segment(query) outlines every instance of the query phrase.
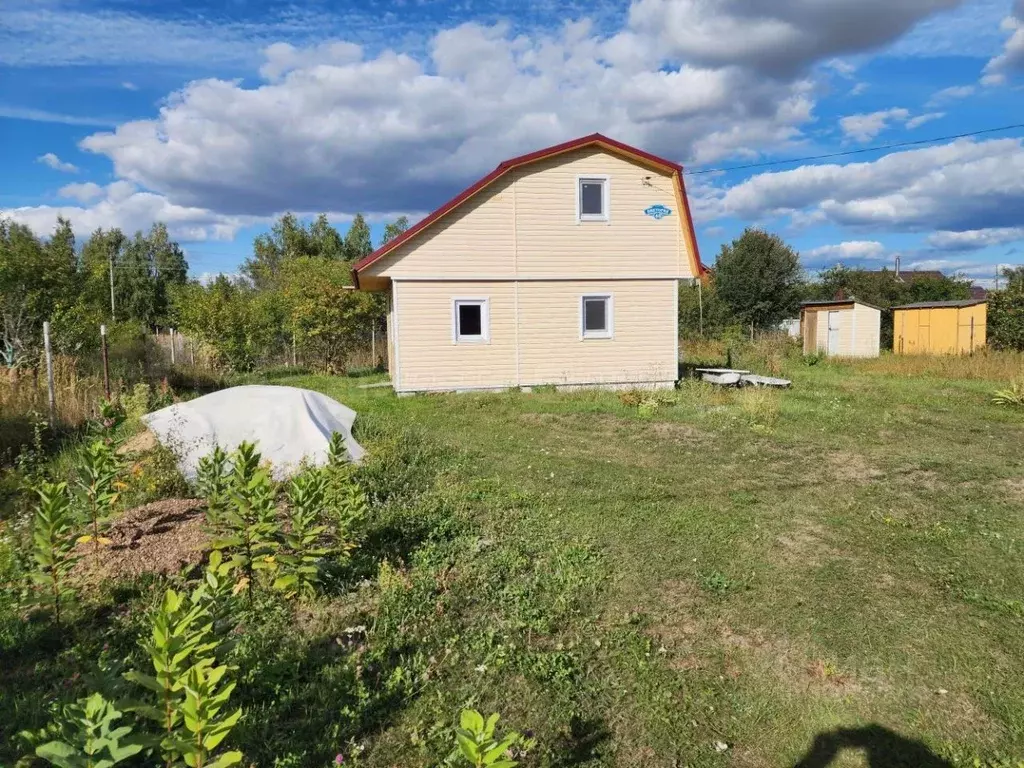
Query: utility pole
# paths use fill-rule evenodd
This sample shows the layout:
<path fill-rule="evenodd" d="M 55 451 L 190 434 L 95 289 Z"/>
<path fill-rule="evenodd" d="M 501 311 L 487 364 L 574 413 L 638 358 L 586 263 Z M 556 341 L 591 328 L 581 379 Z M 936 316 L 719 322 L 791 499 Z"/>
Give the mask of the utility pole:
<path fill-rule="evenodd" d="M 113 323 L 115 320 L 115 304 L 114 281 L 114 274 L 113 270 L 114 266 L 113 259 L 113 251 L 108 249 L 109 278 L 110 294 L 111 320 Z"/>

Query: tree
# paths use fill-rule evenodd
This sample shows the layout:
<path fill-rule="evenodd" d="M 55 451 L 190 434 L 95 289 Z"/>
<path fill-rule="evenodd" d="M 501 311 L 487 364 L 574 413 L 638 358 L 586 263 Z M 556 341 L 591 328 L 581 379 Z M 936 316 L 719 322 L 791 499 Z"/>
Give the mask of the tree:
<path fill-rule="evenodd" d="M 357 213 L 344 239 L 346 261 L 355 262 L 373 252 L 370 229 L 361 213 Z"/>
<path fill-rule="evenodd" d="M 248 371 L 260 363 L 273 348 L 282 344 L 281 328 L 287 317 L 278 291 L 261 291 L 243 282 L 233 282 L 224 275 L 220 275 L 206 287 L 195 281 L 172 290 L 172 303 L 177 316 L 180 329 L 189 335 L 204 342 L 214 353 L 217 363 L 239 371 Z"/>
<path fill-rule="evenodd" d="M 307 359 L 332 372 L 343 372 L 353 348 L 364 341 L 373 319 L 379 310 L 372 295 L 351 289 L 350 267 L 347 263 L 312 257 L 306 257 L 289 261 L 281 274 L 283 301 L 289 316 L 289 324 Z"/>
<path fill-rule="evenodd" d="M 399 236 L 409 229 L 409 222 L 407 216 L 402 215 L 394 221 L 385 225 L 382 240 L 382 245 Z"/>
<path fill-rule="evenodd" d="M 679 325 L 681 335 L 685 338 L 692 338 L 701 335 L 713 337 L 720 336 L 727 326 L 735 322 L 728 307 L 719 296 L 715 279 L 712 277 L 699 287 L 696 283 L 681 285 L 679 289 Z"/>
<path fill-rule="evenodd" d="M 1006 266 L 1001 269 L 1001 275 L 1007 280 L 1007 288 L 1011 289 L 1020 287 L 1024 287 L 1024 265 L 1020 265 L 1015 267 Z"/>
<path fill-rule="evenodd" d="M 316 257 L 339 260 L 348 258 L 347 243 L 329 222 L 324 214 L 320 214 L 314 222 L 307 227 L 294 214 L 286 213 L 273 226 L 271 232 L 258 236 L 253 243 L 253 256 L 244 262 L 241 271 L 258 289 L 276 288 L 282 268 L 289 260 L 305 257 Z"/>
<path fill-rule="evenodd" d="M 775 326 L 782 320 L 793 315 L 797 310 L 803 284 L 803 274 L 797 253 L 778 236 L 757 228 L 746 228 L 738 239 L 722 247 L 715 268 L 718 295 L 735 317 L 744 323 L 763 329 Z"/>
<path fill-rule="evenodd" d="M 989 294 L 987 314 L 987 341 L 994 348 L 1024 351 L 1024 281 L 1010 282 L 1010 286 L 1003 290 L 995 291 Z"/>
<path fill-rule="evenodd" d="M 33 364 L 39 353 L 42 342 L 41 330 L 43 322 L 75 304 L 77 289 L 74 237 L 68 220 L 61 218 L 51 239 L 43 244 L 27 226 L 0 219 L 0 346 L 11 362 Z"/>

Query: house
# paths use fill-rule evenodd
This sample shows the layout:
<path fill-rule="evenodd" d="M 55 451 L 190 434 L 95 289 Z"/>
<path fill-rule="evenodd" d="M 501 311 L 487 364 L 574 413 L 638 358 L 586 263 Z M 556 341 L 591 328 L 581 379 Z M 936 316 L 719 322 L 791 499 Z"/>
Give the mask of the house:
<path fill-rule="evenodd" d="M 896 354 L 961 354 L 970 353 L 986 344 L 987 305 L 984 299 L 968 299 L 968 300 L 921 302 L 893 307 L 893 349 Z"/>
<path fill-rule="evenodd" d="M 534 385 L 672 387 L 678 377 L 678 281 L 700 277 L 702 270 L 680 166 L 597 133 L 501 162 L 497 168 L 402 234 L 354 265 L 353 276 L 357 289 L 388 293 L 389 367 L 394 388 L 399 393 L 457 390 L 489 390 Z"/>
<path fill-rule="evenodd" d="M 879 357 L 880 350 L 881 309 L 853 298 L 839 298 L 832 300 L 803 302 L 801 306 L 801 324 L 804 354 L 824 353 L 829 356 L 860 357 Z"/>

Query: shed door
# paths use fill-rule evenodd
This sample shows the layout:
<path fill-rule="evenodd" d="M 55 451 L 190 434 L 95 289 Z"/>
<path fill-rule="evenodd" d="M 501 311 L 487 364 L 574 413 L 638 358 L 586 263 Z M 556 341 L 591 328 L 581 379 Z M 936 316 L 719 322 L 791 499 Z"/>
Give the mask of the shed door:
<path fill-rule="evenodd" d="M 839 330 L 841 313 L 838 311 L 828 311 L 828 328 L 827 355 L 836 355 L 840 353 L 839 344 Z"/>

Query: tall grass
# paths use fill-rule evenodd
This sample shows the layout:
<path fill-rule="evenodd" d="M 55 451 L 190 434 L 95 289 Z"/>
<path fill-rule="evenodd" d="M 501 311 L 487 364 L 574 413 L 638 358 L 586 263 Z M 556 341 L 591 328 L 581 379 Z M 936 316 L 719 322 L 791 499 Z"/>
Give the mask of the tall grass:
<path fill-rule="evenodd" d="M 1024 378 L 1024 353 L 1012 351 L 998 351 L 983 349 L 971 355 L 898 355 L 884 353 L 878 358 L 854 362 L 859 370 L 897 377 L 929 377 L 951 379 L 969 379 L 1005 382 Z"/>

